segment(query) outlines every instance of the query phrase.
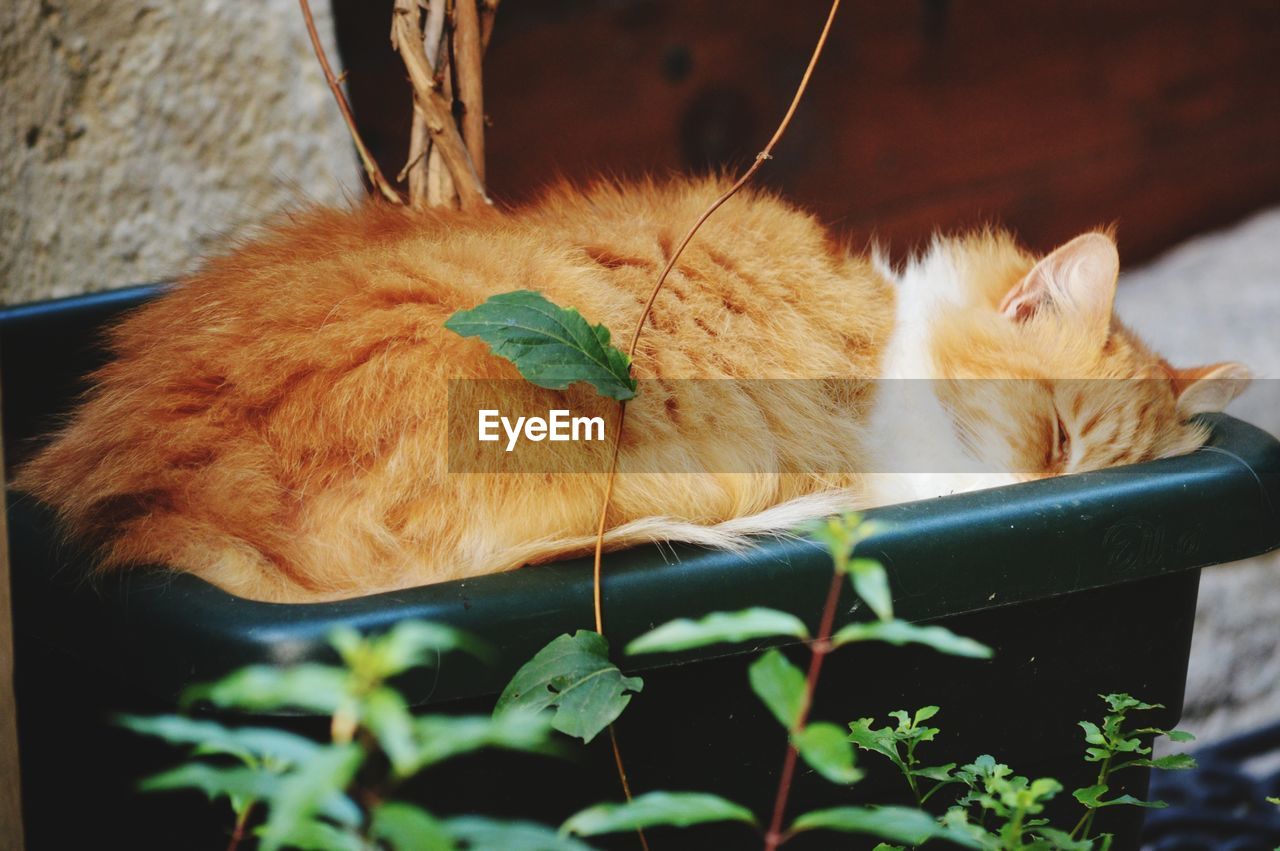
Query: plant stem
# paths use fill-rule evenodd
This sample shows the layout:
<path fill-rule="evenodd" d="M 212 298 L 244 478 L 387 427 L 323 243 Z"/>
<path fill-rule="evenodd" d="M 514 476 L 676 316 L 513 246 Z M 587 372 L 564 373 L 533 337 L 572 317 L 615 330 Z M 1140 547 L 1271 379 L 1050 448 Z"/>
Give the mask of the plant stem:
<path fill-rule="evenodd" d="M 1077 832 L 1082 831 L 1081 839 L 1087 839 L 1097 808 L 1087 808 L 1087 809 L 1070 833 L 1071 838 L 1075 838 Z M 1108 756 L 1102 761 L 1095 785 L 1101 785 L 1106 784 L 1109 778 L 1112 756 Z"/>
<path fill-rule="evenodd" d="M 417 0 L 395 0 L 392 22 L 392 43 L 402 57 L 419 106 L 422 110 L 432 137 L 432 150 L 438 150 L 451 175 L 463 209 L 486 206 L 490 203 L 472 160 L 452 115 L 452 106 L 440 93 L 436 85 L 434 71 L 427 58 L 418 25 Z"/>
<path fill-rule="evenodd" d="M 403 204 L 403 200 L 383 175 L 379 167 L 364 143 L 358 131 L 348 103 L 342 91 L 340 80 L 334 75 L 316 28 L 308 0 L 299 0 L 300 5 L 311 43 L 328 85 L 336 101 L 353 141 L 360 159 L 372 186 L 385 198 L 393 204 Z"/>
<path fill-rule="evenodd" d="M 811 656 L 806 678 L 805 692 L 794 729 L 799 731 L 805 727 L 825 656 L 831 651 L 830 639 L 839 598 L 845 579 L 845 574 L 834 570 L 832 580 L 822 612 L 817 638 L 810 646 Z M 765 836 L 764 851 L 774 851 L 784 840 L 782 824 L 798 757 L 797 749 L 789 740 L 780 775 L 770 824 Z"/>
<path fill-rule="evenodd" d="M 237 816 L 236 822 L 228 845 L 226 851 L 235 851 L 243 840 L 249 816 L 254 808 L 255 804 L 251 801 Z"/>
<path fill-rule="evenodd" d="M 485 179 L 484 146 L 484 112 L 482 74 L 482 54 L 481 27 L 476 0 L 459 0 L 455 5 L 455 27 L 453 33 L 453 41 L 458 89 L 457 94 L 463 109 L 461 121 L 464 140 L 479 181 L 483 186 Z"/>

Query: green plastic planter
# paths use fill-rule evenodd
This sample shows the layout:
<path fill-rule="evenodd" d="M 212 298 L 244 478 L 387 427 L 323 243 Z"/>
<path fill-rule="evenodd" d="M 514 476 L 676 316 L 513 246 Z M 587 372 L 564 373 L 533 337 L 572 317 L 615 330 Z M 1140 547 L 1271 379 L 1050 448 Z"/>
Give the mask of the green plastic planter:
<path fill-rule="evenodd" d="M 908 648 L 856 647 L 829 657 L 813 716 L 838 723 L 935 702 L 943 734 L 921 754 L 934 763 L 965 762 L 986 751 L 1028 776 L 1055 775 L 1069 788 L 1093 782 L 1077 721 L 1101 716 L 1100 692 L 1125 691 L 1166 706 L 1151 723 L 1172 727 L 1180 715 L 1200 567 L 1244 558 L 1280 547 L 1280 442 L 1245 423 L 1216 415 L 1211 444 L 1189 457 L 886 508 L 873 513 L 892 525 L 873 545 L 890 574 L 899 616 L 942 624 L 994 646 L 992 662 L 957 659 Z M 63 542 L 42 507 L 9 496 L 24 797 L 31 850 L 100 846 L 112 837 L 132 848 L 225 848 L 228 814 L 193 795 L 140 796 L 131 790 L 136 778 L 173 762 L 174 752 L 111 727 L 109 713 L 171 711 L 182 689 L 249 663 L 331 659 L 324 637 L 338 624 L 375 632 L 408 617 L 453 624 L 487 638 L 501 654 L 492 668 L 451 655 L 442 668 L 405 684 L 415 703 L 443 711 L 487 711 L 512 672 L 555 635 L 591 626 L 591 569 L 581 560 L 327 604 L 281 605 L 240 600 L 189 575 L 145 571 L 90 585 L 81 579 L 87 556 Z M 633 788 L 706 790 L 723 794 L 767 817 L 786 743 L 782 731 L 749 691 L 745 671 L 755 647 L 719 647 L 677 656 L 650 656 L 630 666 L 646 683 L 617 727 Z M 640 548 L 608 557 L 604 582 L 605 628 L 615 648 L 667 619 L 764 604 L 796 613 L 814 627 L 832 570 L 826 554 L 812 543 L 770 541 L 745 554 Z M 101 358 L 93 344 L 103 323 L 155 294 L 153 287 L 0 311 L 7 457 L 16 458 L 70 401 L 80 375 Z M 439 812 L 475 811 L 556 822 L 587 804 L 621 797 L 606 736 L 572 760 L 506 755 L 468 757 L 428 775 L 410 793 Z M 802 771 L 788 811 L 849 802 L 903 803 L 904 784 L 866 755 L 867 780 L 846 791 Z M 760 842 L 743 826 L 654 832 L 654 848 L 754 848 Z M 1122 847 L 1132 847 L 1142 813 L 1115 807 L 1107 814 Z M 839 623 L 867 617 L 850 591 L 840 604 Z M 788 848 L 861 847 L 826 834 Z M 323 733 L 324 719 L 289 717 L 278 722 Z M 1148 778 L 1135 771 L 1127 791 L 1142 795 Z M 626 835 L 600 847 L 636 847 Z M 1065 793 L 1057 804 L 1067 814 L 1076 806 Z"/>

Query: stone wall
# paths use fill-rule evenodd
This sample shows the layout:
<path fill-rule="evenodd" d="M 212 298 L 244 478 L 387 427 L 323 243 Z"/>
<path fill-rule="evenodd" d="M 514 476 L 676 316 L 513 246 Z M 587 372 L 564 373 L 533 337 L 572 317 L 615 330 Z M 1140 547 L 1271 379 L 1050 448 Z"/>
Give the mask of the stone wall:
<path fill-rule="evenodd" d="M 0 281 L 3 301 L 10 303 L 172 278 L 224 241 L 283 208 L 308 198 L 329 203 L 361 191 L 358 168 L 346 132 L 314 59 L 296 0 L 164 0 L 21 0 L 0 7 Z M 327 1 L 314 1 L 317 22 L 336 61 Z"/>

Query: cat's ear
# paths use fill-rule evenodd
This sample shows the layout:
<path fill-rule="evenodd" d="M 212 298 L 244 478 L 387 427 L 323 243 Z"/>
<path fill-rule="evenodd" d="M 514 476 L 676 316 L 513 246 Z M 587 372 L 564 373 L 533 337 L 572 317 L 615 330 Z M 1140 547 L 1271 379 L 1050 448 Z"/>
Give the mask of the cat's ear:
<path fill-rule="evenodd" d="M 1177 413 L 1184 419 L 1202 413 L 1223 411 L 1228 404 L 1245 390 L 1251 379 L 1251 373 L 1243 364 L 1228 362 L 1186 369 L 1168 368 L 1177 402 Z"/>
<path fill-rule="evenodd" d="M 1109 327 L 1113 300 L 1119 271 L 1119 256 L 1114 241 L 1104 234 L 1095 232 L 1082 235 L 1061 246 L 1039 261 L 1027 275 L 1003 298 L 999 310 L 1013 321 L 1024 322 L 1044 310 L 1052 310 L 1061 315 L 1074 317 L 1103 332 Z"/>

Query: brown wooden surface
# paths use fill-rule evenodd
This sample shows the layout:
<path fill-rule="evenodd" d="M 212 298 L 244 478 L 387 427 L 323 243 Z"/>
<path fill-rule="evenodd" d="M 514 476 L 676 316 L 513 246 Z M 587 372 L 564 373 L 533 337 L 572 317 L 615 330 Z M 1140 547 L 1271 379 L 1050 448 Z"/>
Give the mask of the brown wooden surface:
<path fill-rule="evenodd" d="M 1123 255 L 1130 262 L 1280 199 L 1280 5 L 1271 0 L 1127 0 L 1112 2 L 993 0 L 957 2 L 846 1 L 808 99 L 762 178 L 862 242 L 875 232 L 899 249 L 921 242 L 934 229 L 1001 221 L 1042 250 L 1096 224 L 1118 222 Z M 665 173 L 739 165 L 763 144 L 784 109 L 824 16 L 825 0 L 785 3 L 768 0 L 503 0 L 486 65 L 489 183 L 493 196 L 509 203 L 528 197 L 556 175 Z M 408 135 L 404 76 L 386 47 L 386 14 L 366 0 L 335 0 L 340 42 L 357 115 L 386 172 L 399 172 Z"/>
<path fill-rule="evenodd" d="M 14 665 L 6 512 L 0 510 L 0 851 L 20 851 L 23 847 L 15 699 L 13 675 Z M 0 494 L 4 493 L 3 450 L 0 446 Z"/>

